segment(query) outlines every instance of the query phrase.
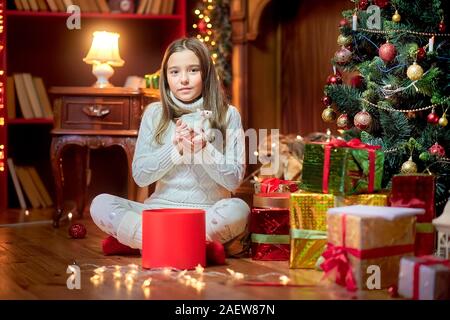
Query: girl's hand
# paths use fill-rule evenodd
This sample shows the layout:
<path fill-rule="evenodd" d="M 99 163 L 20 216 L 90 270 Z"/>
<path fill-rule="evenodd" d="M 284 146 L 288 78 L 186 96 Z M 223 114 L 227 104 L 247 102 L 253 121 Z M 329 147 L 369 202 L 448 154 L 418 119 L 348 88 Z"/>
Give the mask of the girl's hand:
<path fill-rule="evenodd" d="M 186 140 L 190 141 L 192 139 L 193 135 L 193 131 L 184 123 L 179 119 L 178 119 L 176 123 L 175 135 L 174 136 L 173 141 L 174 145 L 176 145 L 178 151 L 182 156 L 183 152 L 183 149 L 186 149 L 186 145 L 183 146 L 183 141 Z"/>

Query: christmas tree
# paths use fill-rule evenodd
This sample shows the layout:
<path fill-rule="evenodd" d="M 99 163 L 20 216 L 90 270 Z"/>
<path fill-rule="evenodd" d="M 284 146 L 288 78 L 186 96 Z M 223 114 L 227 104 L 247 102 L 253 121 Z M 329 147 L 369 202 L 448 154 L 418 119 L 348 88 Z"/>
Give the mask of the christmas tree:
<path fill-rule="evenodd" d="M 380 145 L 385 154 L 383 187 L 389 188 L 392 176 L 401 173 L 431 173 L 436 175 L 436 201 L 437 213 L 441 212 L 449 196 L 450 184 L 450 131 L 447 118 L 450 111 L 450 34 L 446 32 L 446 22 L 449 16 L 448 0 L 356 0 L 353 9 L 342 12 L 343 18 L 339 23 L 340 34 L 337 40 L 340 47 L 331 60 L 335 71 L 328 77 L 324 92 L 323 102 L 326 107 L 322 114 L 323 120 L 329 122 L 336 121 L 339 131 L 346 140 L 356 137 L 371 145 Z M 352 76 L 347 83 L 343 83 L 342 79 L 345 72 Z"/>

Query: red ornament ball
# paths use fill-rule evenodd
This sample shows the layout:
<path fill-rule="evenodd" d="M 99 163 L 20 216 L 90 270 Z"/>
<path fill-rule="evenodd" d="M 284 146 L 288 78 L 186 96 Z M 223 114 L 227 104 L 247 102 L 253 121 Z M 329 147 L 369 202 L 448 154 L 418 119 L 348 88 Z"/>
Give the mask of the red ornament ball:
<path fill-rule="evenodd" d="M 81 239 L 85 237 L 87 232 L 86 228 L 83 224 L 79 223 L 74 223 L 76 224 L 72 224 L 69 228 L 69 234 L 71 238 L 77 239 Z"/>
<path fill-rule="evenodd" d="M 391 62 L 396 57 L 397 53 L 396 47 L 392 44 L 390 43 L 386 43 L 379 47 L 379 55 L 382 60 L 386 63 Z"/>
<path fill-rule="evenodd" d="M 341 27 L 345 27 L 349 25 L 349 21 L 348 20 L 344 18 L 345 19 L 341 19 L 339 23 L 340 28 Z"/>
<path fill-rule="evenodd" d="M 327 80 L 327 84 L 329 85 L 336 84 L 342 84 L 342 80 L 341 76 L 340 76 L 337 74 L 333 75 L 328 76 Z"/>
<path fill-rule="evenodd" d="M 370 114 L 366 111 L 361 111 L 357 113 L 354 118 L 354 124 L 358 129 L 362 130 L 366 130 L 371 127 L 372 122 L 372 118 Z"/>
<path fill-rule="evenodd" d="M 440 157 L 444 157 L 446 156 L 445 149 L 440 145 L 436 142 L 435 144 L 431 146 L 428 150 L 431 154 Z"/>
<path fill-rule="evenodd" d="M 374 0 L 374 4 L 383 9 L 384 8 L 388 6 L 389 5 L 389 1 L 387 0 Z"/>
<path fill-rule="evenodd" d="M 197 27 L 198 29 L 201 33 L 205 33 L 207 30 L 207 24 L 203 19 L 201 20 L 197 23 Z"/>
<path fill-rule="evenodd" d="M 358 8 L 361 10 L 366 10 L 368 6 L 369 3 L 368 0 L 360 0 L 358 3 Z"/>
<path fill-rule="evenodd" d="M 441 33 L 445 33 L 446 29 L 446 25 L 444 21 L 441 21 L 439 24 L 439 32 Z"/>
<path fill-rule="evenodd" d="M 330 97 L 329 96 L 325 96 L 322 98 L 322 102 L 324 106 L 328 106 L 331 105 L 332 101 Z"/>
<path fill-rule="evenodd" d="M 439 121 L 439 116 L 433 111 L 429 114 L 428 114 L 427 118 L 427 122 L 431 124 L 437 124 Z"/>
<path fill-rule="evenodd" d="M 364 79 L 364 77 L 360 75 L 355 75 L 357 76 L 352 77 L 350 81 L 350 85 L 355 88 L 359 88 L 363 85 Z"/>
<path fill-rule="evenodd" d="M 417 52 L 417 60 L 420 61 L 424 60 L 426 57 L 426 52 L 424 48 L 422 47 L 420 47 Z"/>
<path fill-rule="evenodd" d="M 388 290 L 389 295 L 393 298 L 397 298 L 399 296 L 398 293 L 398 289 L 396 285 L 393 285 L 389 287 Z"/>

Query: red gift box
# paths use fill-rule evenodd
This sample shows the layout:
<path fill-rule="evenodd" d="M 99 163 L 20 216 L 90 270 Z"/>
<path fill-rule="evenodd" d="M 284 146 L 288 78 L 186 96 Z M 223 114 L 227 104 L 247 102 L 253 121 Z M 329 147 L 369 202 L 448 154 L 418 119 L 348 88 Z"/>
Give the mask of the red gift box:
<path fill-rule="evenodd" d="M 421 208 L 425 209 L 425 214 L 417 216 L 416 232 L 415 251 L 415 256 L 429 255 L 433 254 L 435 250 L 435 231 L 431 221 L 435 218 L 435 176 L 424 174 L 418 174 L 416 175 L 397 175 L 392 178 L 392 190 L 390 200 L 390 205 L 394 207 L 398 207 Z"/>
<path fill-rule="evenodd" d="M 254 260 L 277 261 L 285 261 L 289 260 L 290 254 L 290 244 L 278 244 L 256 243 L 252 243 L 251 247 L 252 259 Z"/>
<path fill-rule="evenodd" d="M 289 235 L 290 230 L 289 213 L 289 209 L 275 208 L 253 208 L 250 215 L 249 224 L 249 230 L 251 233 L 264 234 L 270 234 Z"/>
<path fill-rule="evenodd" d="M 279 208 L 253 208 L 250 215 L 249 224 L 249 230 L 252 234 L 251 239 L 252 240 L 251 251 L 252 259 L 257 260 L 271 260 L 273 261 L 280 260 L 284 261 L 289 260 L 290 254 L 289 231 L 290 233 L 289 209 Z"/>

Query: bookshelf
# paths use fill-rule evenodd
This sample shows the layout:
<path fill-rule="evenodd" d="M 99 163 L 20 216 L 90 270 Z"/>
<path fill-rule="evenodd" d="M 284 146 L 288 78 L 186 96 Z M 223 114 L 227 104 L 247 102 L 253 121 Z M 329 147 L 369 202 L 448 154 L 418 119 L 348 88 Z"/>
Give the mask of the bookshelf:
<path fill-rule="evenodd" d="M 7 208 L 19 208 L 18 202 L 13 183 L 8 171 L 7 158 L 13 158 L 15 164 L 35 167 L 53 199 L 56 193 L 52 175 L 50 157 L 51 131 L 53 127 L 53 119 L 41 118 L 24 119 L 21 115 L 16 97 L 17 119 L 8 119 L 7 112 L 6 89 L 7 77 L 17 73 L 27 73 L 42 78 L 46 88 L 62 86 L 90 86 L 96 81 L 91 72 L 92 66 L 84 63 L 82 59 L 88 52 L 94 31 L 102 30 L 120 33 L 119 45 L 121 57 L 125 60 L 125 66 L 114 69 L 115 73 L 110 80 L 115 86 L 122 86 L 129 75 L 137 75 L 142 77 L 146 74 L 155 72 L 159 67 L 165 49 L 169 43 L 175 39 L 186 35 L 186 21 L 188 0 L 175 0 L 173 14 L 152 14 L 81 12 L 81 29 L 67 29 L 66 21 L 70 14 L 63 12 L 39 11 L 20 11 L 15 8 L 14 1 L 0 0 L 0 213 Z"/>

